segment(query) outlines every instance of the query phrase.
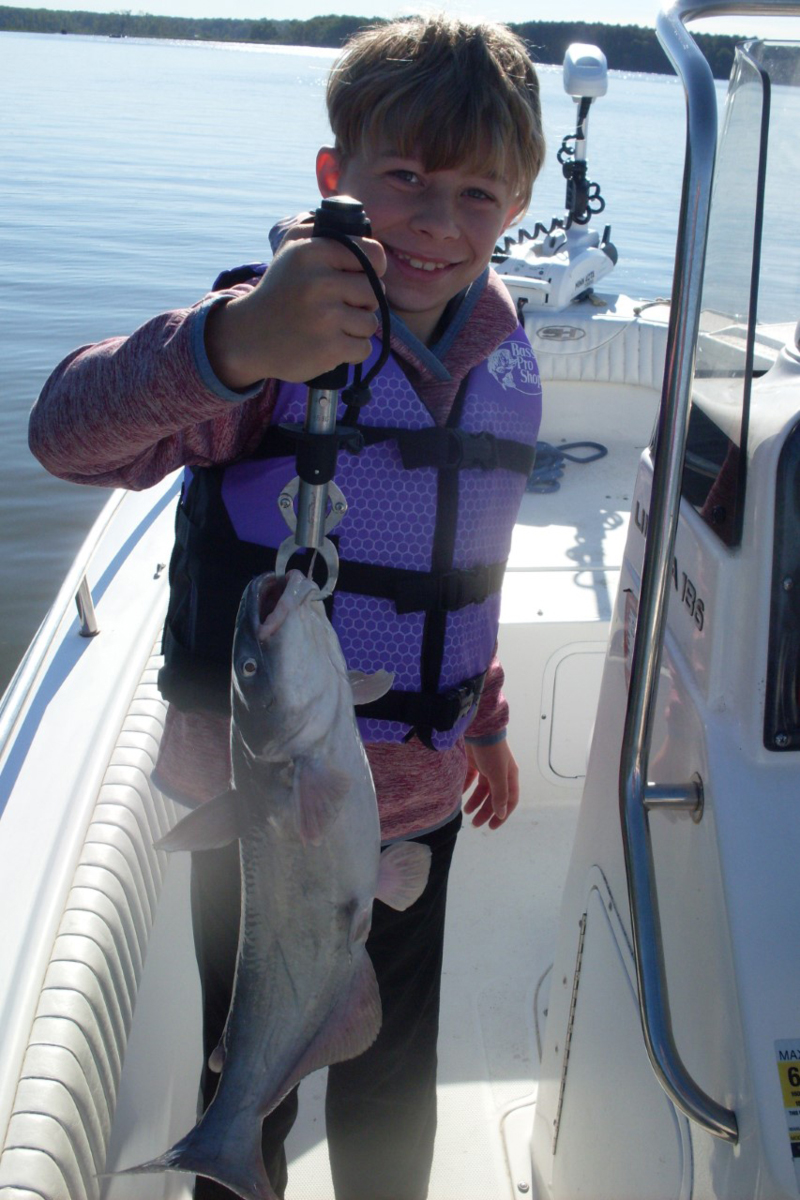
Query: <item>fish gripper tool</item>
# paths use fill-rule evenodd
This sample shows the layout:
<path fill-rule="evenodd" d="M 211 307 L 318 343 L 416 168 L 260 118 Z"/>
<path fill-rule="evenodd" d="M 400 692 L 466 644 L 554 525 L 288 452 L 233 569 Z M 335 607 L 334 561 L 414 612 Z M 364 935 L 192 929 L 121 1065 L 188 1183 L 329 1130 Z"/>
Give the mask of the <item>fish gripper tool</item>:
<path fill-rule="evenodd" d="M 358 259 L 369 279 L 379 304 L 383 326 L 383 345 L 379 356 L 367 376 L 362 381 L 360 364 L 356 365 L 352 385 L 347 389 L 350 366 L 346 362 L 309 381 L 304 426 L 285 425 L 280 428 L 293 436 L 297 444 L 297 476 L 284 487 L 278 499 L 279 507 L 291 532 L 278 549 L 274 573 L 284 575 L 292 555 L 305 549 L 316 551 L 326 565 L 327 578 L 320 590 L 323 597 L 331 594 L 340 575 L 338 551 L 327 535 L 341 521 L 347 510 L 346 498 L 334 480 L 339 445 L 346 433 L 351 438 L 359 408 L 369 397 L 368 383 L 383 365 L 389 353 L 389 310 L 380 282 L 363 250 L 351 239 L 370 236 L 371 228 L 360 202 L 344 195 L 324 199 L 316 212 L 312 236 L 331 237 L 345 245 Z M 347 402 L 346 428 L 337 425 L 339 394 L 345 387 L 344 397 Z"/>

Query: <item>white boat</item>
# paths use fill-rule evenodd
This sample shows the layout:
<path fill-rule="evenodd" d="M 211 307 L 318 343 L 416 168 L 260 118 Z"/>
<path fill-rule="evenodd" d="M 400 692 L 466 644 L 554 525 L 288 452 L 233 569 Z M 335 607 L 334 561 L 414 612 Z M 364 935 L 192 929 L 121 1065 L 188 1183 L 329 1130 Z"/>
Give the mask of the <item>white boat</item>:
<path fill-rule="evenodd" d="M 440 1121 L 430 1200 L 707 1200 L 791 1200 L 800 1187 L 800 956 L 795 879 L 800 869 L 800 310 L 762 316 L 766 281 L 758 259 L 797 274 L 798 246 L 784 211 L 780 257 L 768 259 L 764 213 L 773 199 L 770 170 L 798 153 L 800 44 L 749 43 L 737 52 L 717 154 L 715 86 L 683 20 L 711 13 L 800 15 L 799 0 L 678 0 L 659 20 L 659 36 L 687 90 L 688 149 L 672 304 L 643 305 L 598 286 L 612 259 L 609 237 L 575 221 L 511 248 L 501 264 L 539 358 L 547 400 L 541 438 L 556 450 L 574 442 L 600 443 L 608 453 L 584 464 L 563 460 L 556 490 L 525 495 L 504 586 L 500 642 L 524 791 L 520 808 L 502 832 L 464 829 L 451 882 L 440 1049 Z M 191 944 L 187 855 L 166 856 L 152 846 L 180 815 L 149 781 L 166 713 L 156 683 L 178 481 L 173 476 L 146 493 L 115 494 L 94 528 L 0 706 L 0 1200 L 187 1200 L 189 1177 L 113 1175 L 166 1149 L 195 1122 L 200 1057 L 199 992 Z M 319 1073 L 305 1081 L 289 1150 L 291 1200 L 331 1200 Z M 601 95 L 597 55 L 579 46 L 568 57 L 567 86 L 590 99 Z M 586 104 L 574 146 L 579 164 L 586 144 Z"/>

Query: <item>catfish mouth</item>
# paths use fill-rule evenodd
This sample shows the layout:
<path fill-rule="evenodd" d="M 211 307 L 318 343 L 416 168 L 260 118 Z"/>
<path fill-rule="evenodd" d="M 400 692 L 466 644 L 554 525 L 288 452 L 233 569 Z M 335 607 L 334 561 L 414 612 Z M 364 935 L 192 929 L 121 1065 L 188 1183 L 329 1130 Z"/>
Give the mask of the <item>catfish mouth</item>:
<path fill-rule="evenodd" d="M 285 591 L 287 582 L 287 576 L 264 575 L 258 580 L 257 593 L 257 618 L 260 626 L 266 624 L 269 618 L 275 611 Z"/>
<path fill-rule="evenodd" d="M 312 596 L 319 594 L 317 587 L 296 570 L 291 570 L 284 576 L 277 576 L 271 573 L 259 577 L 254 584 L 254 602 L 252 607 L 256 635 L 260 643 L 264 643 L 273 637 L 292 613 L 297 611 Z"/>

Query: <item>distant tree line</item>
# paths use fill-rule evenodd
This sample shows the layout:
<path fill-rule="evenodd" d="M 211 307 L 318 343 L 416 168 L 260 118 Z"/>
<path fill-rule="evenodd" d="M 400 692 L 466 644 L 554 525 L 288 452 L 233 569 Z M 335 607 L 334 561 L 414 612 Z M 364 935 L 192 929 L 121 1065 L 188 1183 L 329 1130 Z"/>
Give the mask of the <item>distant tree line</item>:
<path fill-rule="evenodd" d="M 275 19 L 180 18 L 159 16 L 127 10 L 105 13 L 21 8 L 0 6 L 0 30 L 13 31 L 218 41 L 255 42 L 271 44 L 338 48 L 357 30 L 380 21 L 341 15 L 318 16 L 307 20 Z M 535 60 L 544 64 L 560 64 L 570 42 L 597 43 L 606 54 L 609 67 L 620 70 L 671 74 L 672 69 L 652 30 L 634 25 L 619 26 L 597 23 L 533 21 L 510 25 L 527 43 Z M 727 35 L 694 34 L 716 78 L 728 78 L 737 39 Z"/>
<path fill-rule="evenodd" d="M 672 74 L 673 70 L 659 42 L 653 29 L 634 25 L 610 25 L 598 23 L 552 22 L 526 22 L 509 26 L 526 41 L 536 62 L 561 64 L 569 44 L 579 42 L 598 45 L 604 51 L 610 69 L 661 74 Z M 709 63 L 715 78 L 728 79 L 733 61 L 736 42 L 743 39 L 728 35 L 692 34 Z"/>

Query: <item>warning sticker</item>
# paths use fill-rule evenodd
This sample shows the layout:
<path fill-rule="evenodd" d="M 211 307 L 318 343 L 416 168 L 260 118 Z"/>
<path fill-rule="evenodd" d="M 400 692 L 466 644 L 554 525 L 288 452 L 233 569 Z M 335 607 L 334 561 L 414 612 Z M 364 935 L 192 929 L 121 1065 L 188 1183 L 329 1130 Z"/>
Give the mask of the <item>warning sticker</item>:
<path fill-rule="evenodd" d="M 797 1184 L 800 1190 L 800 1040 L 777 1040 L 775 1044 L 781 1090 Z"/>

